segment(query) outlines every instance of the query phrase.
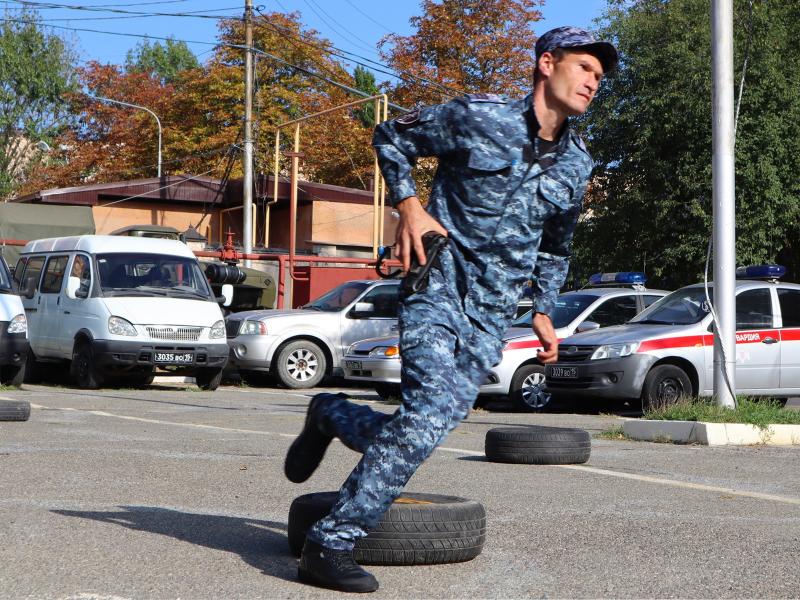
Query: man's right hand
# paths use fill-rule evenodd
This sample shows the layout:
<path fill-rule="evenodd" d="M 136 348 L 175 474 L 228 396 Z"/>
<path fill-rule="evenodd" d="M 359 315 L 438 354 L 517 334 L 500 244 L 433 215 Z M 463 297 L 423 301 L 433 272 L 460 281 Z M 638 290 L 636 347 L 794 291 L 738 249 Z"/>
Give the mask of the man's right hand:
<path fill-rule="evenodd" d="M 407 272 L 410 268 L 412 252 L 416 254 L 419 264 L 423 266 L 426 262 L 425 252 L 422 240 L 422 236 L 430 230 L 448 236 L 447 232 L 438 221 L 427 213 L 416 196 L 410 196 L 399 203 L 395 206 L 401 217 L 396 231 L 395 246 L 395 255 L 401 261 L 403 271 Z"/>

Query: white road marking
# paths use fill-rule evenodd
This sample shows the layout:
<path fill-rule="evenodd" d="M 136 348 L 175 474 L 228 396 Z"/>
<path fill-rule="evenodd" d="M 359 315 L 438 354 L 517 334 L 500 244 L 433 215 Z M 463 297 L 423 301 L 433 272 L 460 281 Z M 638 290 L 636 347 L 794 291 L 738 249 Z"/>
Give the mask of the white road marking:
<path fill-rule="evenodd" d="M 790 497 L 694 483 L 677 480 L 620 472 L 581 465 L 551 465 L 560 468 L 581 471 L 598 475 L 614 477 L 701 491 L 726 494 L 736 496 L 796 505 L 800 505 L 800 499 Z M 30 408 L 50 410 L 60 410 L 90 414 L 97 416 L 113 418 L 171 426 L 186 427 L 210 430 L 251 434 L 266 436 L 274 436 L 293 439 L 298 435 L 284 433 L 243 429 L 193 423 L 182 423 L 122 415 L 101 411 L 80 409 L 68 407 L 48 407 L 32 403 Z M 484 456 L 484 452 L 451 447 L 441 446 L 436 450 L 471 456 Z"/>

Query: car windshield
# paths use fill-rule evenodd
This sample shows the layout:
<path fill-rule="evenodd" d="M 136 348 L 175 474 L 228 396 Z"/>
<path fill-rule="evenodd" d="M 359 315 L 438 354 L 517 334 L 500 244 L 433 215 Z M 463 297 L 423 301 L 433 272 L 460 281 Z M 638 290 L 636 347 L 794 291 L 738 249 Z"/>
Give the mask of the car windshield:
<path fill-rule="evenodd" d="M 652 324 L 686 325 L 698 323 L 709 314 L 709 308 L 704 289 L 700 287 L 686 287 L 671 293 L 653 304 L 630 321 L 631 323 Z M 709 288 L 709 295 L 713 302 L 713 290 Z"/>
<path fill-rule="evenodd" d="M 301 308 L 326 312 L 334 312 L 341 311 L 355 300 L 370 284 L 366 282 L 347 282 L 333 289 L 322 296 L 303 306 Z"/>
<path fill-rule="evenodd" d="M 13 291 L 10 273 L 6 264 L 4 260 L 0 256 L 0 293 L 12 293 Z"/>
<path fill-rule="evenodd" d="M 596 295 L 584 294 L 565 294 L 557 298 L 553 311 L 550 315 L 554 328 L 562 328 L 567 326 L 598 298 Z M 513 322 L 511 326 L 518 327 L 531 327 L 532 323 L 533 311 L 528 311 Z"/>
<path fill-rule="evenodd" d="M 196 259 L 176 256 L 137 253 L 98 254 L 97 261 L 100 285 L 104 296 L 154 296 L 190 298 L 208 300 L 211 294 L 206 278 L 200 269 Z"/>

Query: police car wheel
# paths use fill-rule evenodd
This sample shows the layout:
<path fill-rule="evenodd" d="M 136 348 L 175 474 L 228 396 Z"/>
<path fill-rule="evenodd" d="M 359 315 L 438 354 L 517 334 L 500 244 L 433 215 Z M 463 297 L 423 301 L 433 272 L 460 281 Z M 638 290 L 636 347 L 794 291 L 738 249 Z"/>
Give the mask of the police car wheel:
<path fill-rule="evenodd" d="M 324 353 L 317 344 L 306 340 L 298 340 L 285 345 L 279 352 L 276 367 L 276 373 L 281 383 L 287 387 L 295 389 L 310 388 L 316 386 L 324 377 L 326 369 L 326 358 Z"/>
<path fill-rule="evenodd" d="M 30 414 L 30 404 L 26 401 L 0 400 L 0 421 L 28 421 Z"/>
<path fill-rule="evenodd" d="M 374 386 L 376 393 L 380 396 L 381 400 L 386 400 L 401 399 L 402 395 L 400 384 L 384 383 L 376 383 Z"/>
<path fill-rule="evenodd" d="M 684 370 L 674 365 L 657 365 L 651 369 L 645 379 L 642 392 L 642 410 L 645 411 L 659 408 L 674 404 L 682 398 L 693 396 L 691 380 Z"/>
<path fill-rule="evenodd" d="M 489 429 L 485 438 L 485 454 L 488 460 L 492 462 L 523 464 L 576 464 L 588 462 L 591 451 L 591 439 L 588 432 L 582 429 L 536 426 L 506 427 Z"/>
<path fill-rule="evenodd" d="M 418 493 L 404 493 L 393 503 L 366 537 L 358 540 L 354 548 L 354 559 L 361 565 L 420 565 L 453 563 L 471 560 L 480 554 L 486 538 L 486 520 L 484 507 L 478 502 L 457 497 Z M 338 492 L 322 492 L 304 495 L 297 498 L 291 504 L 288 521 L 288 539 L 291 552 L 296 556 L 300 555 L 307 532 L 314 523 L 328 514 L 338 496 Z"/>
<path fill-rule="evenodd" d="M 522 411 L 542 411 L 550 404 L 551 396 L 544 388 L 545 378 L 545 370 L 543 366 L 535 364 L 521 366 L 514 374 L 510 387 L 510 397 L 516 409 Z"/>

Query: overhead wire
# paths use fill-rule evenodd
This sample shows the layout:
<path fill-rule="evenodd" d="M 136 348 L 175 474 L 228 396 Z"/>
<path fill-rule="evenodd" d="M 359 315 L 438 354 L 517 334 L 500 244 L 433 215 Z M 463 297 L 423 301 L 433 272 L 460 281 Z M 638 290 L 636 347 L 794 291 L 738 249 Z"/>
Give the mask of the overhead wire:
<path fill-rule="evenodd" d="M 305 3 L 320 19 L 324 23 L 334 31 L 340 35 L 355 46 L 365 49 L 369 52 L 374 52 L 374 47 L 351 32 L 347 28 L 342 25 L 326 11 L 314 0 L 304 0 Z M 359 43 L 355 43 L 347 37 L 350 36 Z"/>
<path fill-rule="evenodd" d="M 239 6 L 212 9 L 197 11 L 189 11 L 173 12 L 133 11 L 116 8 L 100 8 L 77 5 L 64 4 L 34 0 L 1 0 L 6 4 L 18 4 L 24 6 L 31 6 L 39 8 L 52 9 L 60 9 L 93 12 L 99 12 L 151 17 L 152 16 L 180 17 L 203 18 L 218 20 L 221 18 L 229 18 L 224 16 L 205 14 L 212 12 L 219 12 L 239 9 Z"/>
<path fill-rule="evenodd" d="M 363 11 L 356 5 L 350 0 L 345 0 L 349 5 L 366 18 L 375 24 L 382 28 L 389 33 L 394 33 L 393 31 L 381 23 L 372 18 L 370 15 Z"/>

